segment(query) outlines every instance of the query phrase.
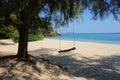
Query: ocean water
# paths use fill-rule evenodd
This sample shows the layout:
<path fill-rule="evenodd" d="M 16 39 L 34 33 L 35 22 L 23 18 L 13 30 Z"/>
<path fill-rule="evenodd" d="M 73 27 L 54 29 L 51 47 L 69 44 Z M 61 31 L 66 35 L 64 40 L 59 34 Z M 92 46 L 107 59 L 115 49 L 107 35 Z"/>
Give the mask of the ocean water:
<path fill-rule="evenodd" d="M 120 44 L 120 33 L 74 33 L 74 36 L 73 33 L 64 33 L 66 34 L 61 34 L 61 36 L 57 36 L 51 37 L 49 38 L 56 39 L 69 40 L 74 40 L 75 38 L 75 41 L 83 41 L 92 42 L 105 43 L 119 44 Z"/>

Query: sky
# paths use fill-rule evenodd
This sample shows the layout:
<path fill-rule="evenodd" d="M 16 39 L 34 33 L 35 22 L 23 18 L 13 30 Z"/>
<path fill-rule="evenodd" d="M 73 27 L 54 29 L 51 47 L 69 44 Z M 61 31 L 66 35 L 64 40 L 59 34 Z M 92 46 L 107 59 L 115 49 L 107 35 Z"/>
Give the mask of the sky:
<path fill-rule="evenodd" d="M 112 16 L 110 16 L 102 21 L 99 19 L 95 21 L 96 20 L 91 19 L 92 17 L 92 15 L 87 11 L 83 14 L 82 19 L 81 18 L 77 20 L 74 20 L 74 25 L 72 21 L 70 24 L 69 22 L 68 28 L 64 27 L 61 28 L 61 34 L 62 33 L 66 33 L 73 32 L 73 25 L 74 27 L 75 34 L 76 33 L 120 33 L 120 22 L 119 22 L 115 20 L 114 20 Z M 60 29 L 58 29 L 58 33 L 60 30 Z"/>

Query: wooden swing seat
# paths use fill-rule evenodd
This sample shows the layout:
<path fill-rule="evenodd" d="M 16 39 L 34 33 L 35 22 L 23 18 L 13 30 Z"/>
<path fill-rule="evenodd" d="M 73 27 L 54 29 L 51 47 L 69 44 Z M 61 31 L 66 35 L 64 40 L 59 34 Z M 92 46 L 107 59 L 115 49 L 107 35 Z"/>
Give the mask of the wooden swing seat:
<path fill-rule="evenodd" d="M 72 50 L 76 50 L 76 47 L 71 47 L 73 48 L 63 50 L 57 51 L 60 53 L 64 52 L 68 52 Z"/>

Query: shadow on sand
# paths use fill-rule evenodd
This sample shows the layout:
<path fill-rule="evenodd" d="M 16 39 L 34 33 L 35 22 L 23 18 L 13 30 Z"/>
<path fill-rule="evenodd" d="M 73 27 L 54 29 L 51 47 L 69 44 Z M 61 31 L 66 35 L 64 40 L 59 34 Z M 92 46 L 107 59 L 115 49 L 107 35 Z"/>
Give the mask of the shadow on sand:
<path fill-rule="evenodd" d="M 8 43 L 0 42 L 0 45 L 14 45 L 14 43 Z"/>
<path fill-rule="evenodd" d="M 38 57 L 44 57 L 44 58 L 52 60 L 62 65 L 67 67 L 70 74 L 77 77 L 83 77 L 89 80 L 120 80 L 120 55 L 115 55 L 107 57 L 101 56 L 97 56 L 100 57 L 99 59 L 84 57 L 77 53 L 67 52 L 69 53 L 58 53 L 57 56 L 53 55 L 52 54 L 53 51 L 57 51 L 54 49 L 43 48 L 38 50 L 36 50 L 29 53 L 31 54 Z M 78 57 L 77 59 L 73 56 L 77 56 Z"/>
<path fill-rule="evenodd" d="M 32 74 L 29 70 L 25 69 L 27 68 L 31 69 L 30 68 L 34 71 L 33 72 L 39 73 L 37 74 L 41 73 L 41 70 L 36 66 L 35 62 L 29 60 L 17 59 L 15 55 L 10 55 L 12 56 L 4 56 L 0 57 L 0 70 L 1 68 L 2 72 L 0 72 L 0 80 L 19 80 L 17 79 L 21 80 L 25 79 L 23 80 L 31 80 L 31 78 L 34 80 L 36 80 L 36 78 L 34 77 L 30 77 L 32 76 Z M 28 75 L 26 77 L 24 74 L 22 75 L 22 73 L 24 73 Z M 21 78 L 20 76 L 21 76 L 23 77 Z M 21 75 L 19 75 L 20 74 L 21 72 Z M 28 66 L 30 67 L 27 67 Z"/>

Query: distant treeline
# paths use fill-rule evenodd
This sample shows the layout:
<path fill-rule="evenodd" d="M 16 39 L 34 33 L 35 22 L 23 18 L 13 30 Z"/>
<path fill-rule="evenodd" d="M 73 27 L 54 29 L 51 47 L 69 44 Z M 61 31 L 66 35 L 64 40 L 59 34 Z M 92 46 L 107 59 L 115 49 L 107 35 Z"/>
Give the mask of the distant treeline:
<path fill-rule="evenodd" d="M 59 34 L 52 28 L 51 23 L 48 22 L 43 19 L 37 19 L 31 22 L 32 26 L 30 26 L 29 30 L 28 34 L 29 32 L 28 36 L 28 40 L 31 41 L 41 40 L 45 37 L 57 35 Z M 3 27 L 0 27 L 0 39 L 10 39 L 8 38 L 15 40 L 13 41 L 18 42 L 19 35 L 17 29 L 16 29 L 12 26 L 7 26 Z"/>

